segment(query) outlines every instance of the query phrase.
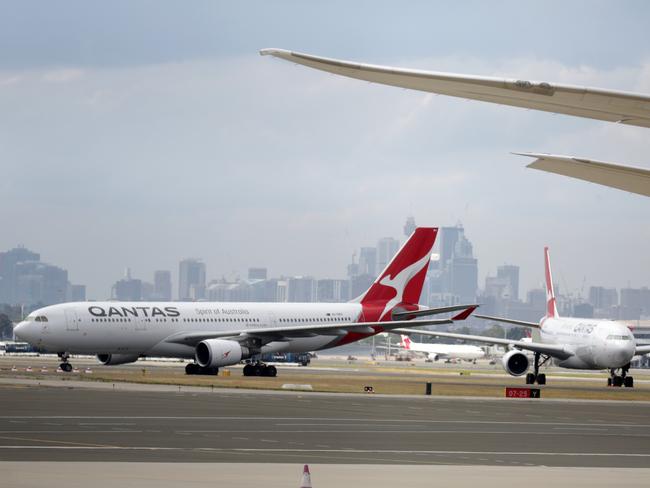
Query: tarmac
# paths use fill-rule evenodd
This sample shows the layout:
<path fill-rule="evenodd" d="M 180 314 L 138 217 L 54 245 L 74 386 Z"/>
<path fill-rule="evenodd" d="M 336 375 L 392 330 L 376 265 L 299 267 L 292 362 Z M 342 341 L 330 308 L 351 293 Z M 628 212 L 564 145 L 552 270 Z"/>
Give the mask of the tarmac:
<path fill-rule="evenodd" d="M 5 379 L 0 384 L 0 460 L 5 461 L 208 463 L 284 463 L 384 465 L 471 465 L 520 467 L 643 468 L 650 466 L 650 410 L 647 403 L 467 398 L 377 395 L 324 394 L 235 390 L 175 389 L 169 386 L 123 385 L 114 391 L 110 384 L 58 382 L 56 387 L 31 382 Z"/>

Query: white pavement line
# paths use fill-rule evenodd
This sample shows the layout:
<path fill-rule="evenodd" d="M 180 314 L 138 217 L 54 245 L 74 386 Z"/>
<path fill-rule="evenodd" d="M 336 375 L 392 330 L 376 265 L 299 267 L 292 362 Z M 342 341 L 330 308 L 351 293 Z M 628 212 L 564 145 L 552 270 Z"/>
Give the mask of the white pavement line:
<path fill-rule="evenodd" d="M 517 456 L 594 457 L 617 457 L 650 458 L 650 453 L 622 453 L 618 452 L 606 453 L 571 452 L 525 452 L 503 451 L 454 451 L 432 450 L 379 450 L 344 448 L 340 449 L 306 449 L 272 448 L 265 449 L 259 448 L 241 448 L 177 447 L 126 446 L 53 446 L 31 445 L 0 445 L 0 449 L 17 449 L 27 450 L 31 449 L 46 450 L 113 450 L 117 451 L 121 450 L 164 451 L 195 451 L 195 450 L 226 453 L 230 452 L 271 453 L 347 453 L 373 454 L 446 455 Z"/>
<path fill-rule="evenodd" d="M 332 425 L 349 425 L 340 422 L 354 422 L 363 424 L 388 422 L 418 424 L 461 424 L 466 425 L 470 424 L 487 425 L 518 425 L 567 426 L 604 427 L 621 427 L 621 423 L 599 423 L 569 422 L 565 423 L 533 421 L 461 420 L 402 419 L 389 418 L 381 419 L 357 418 L 304 417 L 250 417 L 228 416 L 50 416 L 0 416 L 0 420 L 21 419 L 33 420 L 44 419 L 119 419 L 142 420 L 188 420 L 199 421 L 204 420 L 265 421 L 285 421 L 286 423 L 276 425 L 325 425 L 323 421 L 339 422 Z M 650 424 L 625 424 L 624 427 L 645 428 L 650 428 Z M 319 421 L 317 422 L 301 422 L 303 421 Z"/>

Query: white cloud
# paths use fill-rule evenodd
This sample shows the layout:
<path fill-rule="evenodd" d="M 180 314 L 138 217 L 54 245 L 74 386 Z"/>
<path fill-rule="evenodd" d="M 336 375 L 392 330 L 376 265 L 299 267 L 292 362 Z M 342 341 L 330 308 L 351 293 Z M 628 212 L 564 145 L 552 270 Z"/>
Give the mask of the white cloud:
<path fill-rule="evenodd" d="M 352 251 L 389 233 L 399 237 L 404 218 L 411 212 L 422 225 L 450 225 L 461 219 L 479 257 L 482 276 L 507 260 L 522 266 L 524 288 L 539 282 L 541 246 L 550 243 L 568 281 L 613 284 L 647 285 L 650 263 L 646 249 L 650 231 L 643 226 L 650 202 L 637 196 L 523 168 L 528 160 L 508 154 L 514 150 L 557 152 L 637 164 L 650 163 L 647 130 L 432 95 L 358 82 L 251 55 L 247 57 L 119 68 L 5 73 L 3 77 L 25 79 L 11 87 L 11 94 L 0 91 L 0 105 L 8 108 L 0 118 L 0 142 L 8 162 L 5 174 L 10 183 L 0 201 L 0 225 L 13 231 L 0 235 L 0 249 L 12 246 L 19 240 L 44 253 L 50 260 L 69 267 L 72 280 L 89 283 L 92 297 L 106 297 L 110 280 L 118 278 L 125 265 L 133 265 L 145 279 L 158 267 L 175 269 L 177 260 L 190 254 L 205 257 L 213 277 L 252 265 L 268 265 L 273 272 L 342 276 Z M 482 58 L 452 57 L 406 61 L 401 65 L 492 75 L 507 75 L 616 88 L 650 87 L 650 70 L 647 65 L 621 67 L 606 71 L 586 66 L 572 68 L 552 60 L 522 59 L 495 63 Z"/>

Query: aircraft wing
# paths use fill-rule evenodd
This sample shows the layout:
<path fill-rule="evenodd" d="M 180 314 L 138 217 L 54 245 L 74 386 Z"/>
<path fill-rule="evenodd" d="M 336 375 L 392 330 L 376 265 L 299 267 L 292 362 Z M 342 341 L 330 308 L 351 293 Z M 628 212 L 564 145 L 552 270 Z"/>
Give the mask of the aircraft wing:
<path fill-rule="evenodd" d="M 523 321 L 505 318 L 496 317 L 481 315 L 475 315 L 473 316 L 481 319 L 502 322 L 522 326 L 532 328 L 540 328 L 539 323 Z"/>
<path fill-rule="evenodd" d="M 442 332 L 413 329 L 395 329 L 388 332 L 403 334 L 421 334 L 436 337 L 443 337 L 456 339 L 469 342 L 476 342 L 494 345 L 500 345 L 511 346 L 520 349 L 528 350 L 551 356 L 563 360 L 573 356 L 573 352 L 567 349 L 562 346 L 550 344 L 531 342 L 523 342 L 519 340 L 513 340 L 481 336 Z"/>
<path fill-rule="evenodd" d="M 636 348 L 635 355 L 641 355 L 650 353 L 650 345 L 637 345 Z"/>
<path fill-rule="evenodd" d="M 433 319 L 413 321 L 407 320 L 399 320 L 376 322 L 360 322 L 332 324 L 322 324 L 268 327 L 252 327 L 240 329 L 213 331 L 200 331 L 182 332 L 171 335 L 164 341 L 189 345 L 195 345 L 204 340 L 215 338 L 232 338 L 239 341 L 245 341 L 252 338 L 258 339 L 263 343 L 287 340 L 298 337 L 312 337 L 318 335 L 343 335 L 349 332 L 372 334 L 379 332 L 387 332 L 399 327 L 410 326 L 418 327 L 422 326 L 451 324 L 455 320 L 461 320 L 472 312 L 475 307 L 469 306 L 469 313 L 465 310 L 456 316 L 446 319 Z M 449 311 L 449 307 L 443 307 L 439 309 L 427 309 L 431 313 L 445 313 Z"/>
<path fill-rule="evenodd" d="M 322 57 L 280 49 L 261 49 L 260 55 L 270 55 L 305 66 L 339 75 L 382 84 L 445 95 L 500 104 L 613 122 L 643 127 L 650 127 L 650 96 L 619 91 L 534 81 L 415 70 L 359 63 Z"/>
<path fill-rule="evenodd" d="M 532 153 L 514 153 L 514 154 L 536 158 L 527 167 L 552 173 L 558 174 L 599 184 L 650 197 L 650 170 L 646 169 L 570 156 Z"/>

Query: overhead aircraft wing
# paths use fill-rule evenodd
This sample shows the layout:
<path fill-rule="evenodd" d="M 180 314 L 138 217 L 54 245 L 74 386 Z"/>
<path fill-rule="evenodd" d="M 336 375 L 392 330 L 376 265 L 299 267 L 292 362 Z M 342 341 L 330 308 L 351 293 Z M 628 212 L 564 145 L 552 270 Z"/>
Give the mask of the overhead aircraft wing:
<path fill-rule="evenodd" d="M 644 127 L 650 127 L 650 96 L 627 92 L 516 79 L 500 78 L 407 69 L 353 62 L 322 57 L 280 49 L 261 49 L 260 55 L 271 55 L 288 61 L 335 74 L 377 83 L 445 95 L 500 104 Z"/>
<path fill-rule="evenodd" d="M 455 316 L 447 319 L 433 319 L 413 321 L 405 320 L 399 320 L 376 322 L 360 322 L 332 324 L 320 324 L 268 327 L 252 327 L 240 329 L 213 331 L 203 331 L 181 332 L 174 334 L 165 339 L 165 342 L 169 342 L 190 345 L 195 345 L 204 340 L 216 338 L 231 338 L 242 342 L 252 338 L 257 338 L 263 343 L 274 341 L 282 341 L 300 337 L 311 337 L 317 335 L 344 335 L 349 332 L 372 334 L 379 332 L 388 332 L 398 327 L 411 326 L 417 327 L 431 325 L 440 325 L 451 324 L 455 320 L 463 320 L 468 314 L 464 311 Z M 449 311 L 447 306 L 439 309 L 438 313 L 445 313 Z M 436 309 L 428 309 L 432 314 Z"/>
<path fill-rule="evenodd" d="M 583 180 L 650 197 L 650 170 L 641 168 L 569 156 L 533 153 L 513 153 L 515 154 L 535 158 L 527 167 Z"/>
<path fill-rule="evenodd" d="M 502 322 L 522 326 L 532 328 L 541 328 L 539 323 L 523 321 L 512 319 L 496 317 L 491 316 L 479 315 L 474 315 L 474 317 L 487 320 Z"/>
<path fill-rule="evenodd" d="M 495 338 L 491 337 L 432 331 L 413 329 L 394 329 L 389 332 L 401 334 L 418 334 L 427 335 L 435 337 L 443 337 L 456 339 L 468 342 L 476 342 L 494 345 L 500 345 L 511 346 L 520 349 L 528 350 L 551 356 L 563 360 L 572 356 L 573 352 L 558 345 L 530 342 L 523 342 L 519 340 L 514 340 Z"/>
<path fill-rule="evenodd" d="M 650 353 L 650 345 L 638 345 L 636 346 L 635 355 L 641 355 Z"/>

